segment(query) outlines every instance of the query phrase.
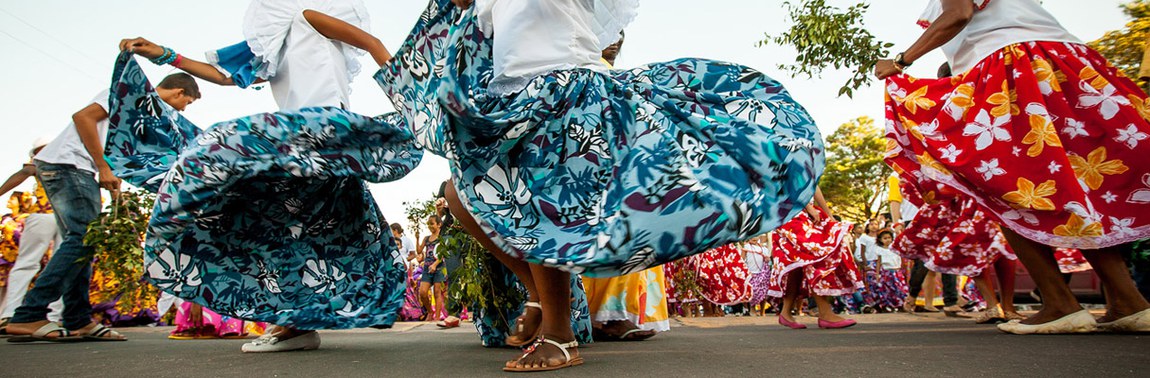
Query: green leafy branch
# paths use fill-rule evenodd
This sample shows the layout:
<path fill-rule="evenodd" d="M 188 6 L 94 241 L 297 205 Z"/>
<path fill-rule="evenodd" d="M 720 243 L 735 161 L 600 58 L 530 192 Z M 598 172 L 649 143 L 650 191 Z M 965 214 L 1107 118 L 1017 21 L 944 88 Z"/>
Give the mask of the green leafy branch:
<path fill-rule="evenodd" d="M 101 289 L 93 293 L 93 299 L 97 302 L 106 302 L 119 298 L 116 308 L 123 313 L 134 313 L 158 299 L 158 290 L 142 280 L 145 270 L 143 240 L 155 199 L 154 195 L 141 191 L 124 191 L 113 201 L 109 210 L 102 213 L 90 224 L 83 240 L 86 245 L 95 248 L 94 281 Z"/>
<path fill-rule="evenodd" d="M 795 48 L 798 53 L 794 64 L 778 64 L 779 68 L 790 73 L 792 77 L 804 75 L 808 78 L 819 77 L 826 68 L 854 70 L 852 77 L 840 88 L 838 95 L 852 97 L 854 91 L 871 83 L 874 78 L 871 74 L 878 60 L 888 57 L 893 44 L 880 41 L 862 25 L 869 4 L 862 2 L 849 7 L 844 11 L 839 8 L 826 5 L 826 0 L 801 0 L 798 5 L 789 1 L 784 4 L 793 23 L 786 32 L 778 36 L 765 35 L 765 39 L 756 44 L 760 47 L 773 43 Z"/>

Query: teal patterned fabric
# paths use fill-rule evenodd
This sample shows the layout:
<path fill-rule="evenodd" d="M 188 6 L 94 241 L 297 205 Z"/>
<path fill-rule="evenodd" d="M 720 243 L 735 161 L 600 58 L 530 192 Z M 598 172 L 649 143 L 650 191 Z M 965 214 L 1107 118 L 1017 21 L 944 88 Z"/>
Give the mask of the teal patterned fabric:
<path fill-rule="evenodd" d="M 525 260 L 592 276 L 614 276 L 638 271 L 770 231 L 796 215 L 812 197 L 825 164 L 822 138 L 810 115 L 792 99 L 780 83 L 746 66 L 702 59 L 684 59 L 603 73 L 582 69 L 555 71 L 535 78 L 521 91 L 502 97 L 491 96 L 486 89 L 492 78 L 492 42 L 479 30 L 473 10 L 460 11 L 447 0 L 433 0 L 399 51 L 375 77 L 427 151 L 449 158 L 457 191 L 489 234 L 508 253 Z"/>
<path fill-rule="evenodd" d="M 162 290 L 230 316 L 303 329 L 349 328 L 392 325 L 403 302 L 405 272 L 395 243 L 365 181 L 384 182 L 400 179 L 417 166 L 422 156 L 398 115 L 371 118 L 335 108 L 311 108 L 254 115 L 219 123 L 196 135 L 193 126 L 158 99 L 131 54 L 122 54 L 116 64 L 109 112 L 111 117 L 106 153 L 115 173 L 158 193 L 145 244 L 146 278 Z"/>

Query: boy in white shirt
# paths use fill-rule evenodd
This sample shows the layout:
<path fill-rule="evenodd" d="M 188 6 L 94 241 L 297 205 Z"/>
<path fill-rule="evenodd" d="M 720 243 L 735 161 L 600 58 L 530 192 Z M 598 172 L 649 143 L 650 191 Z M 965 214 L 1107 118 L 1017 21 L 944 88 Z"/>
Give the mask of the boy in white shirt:
<path fill-rule="evenodd" d="M 72 117 L 73 123 L 34 157 L 33 162 L 37 177 L 42 184 L 52 206 L 63 240 L 10 321 L 7 332 L 15 336 L 11 341 L 57 341 L 83 339 L 110 340 L 126 340 L 122 335 L 91 320 L 90 316 L 89 289 L 91 274 L 91 259 L 96 251 L 82 243 L 88 224 L 97 218 L 101 208 L 100 188 L 108 190 L 114 197 L 118 194 L 121 180 L 113 174 L 104 157 L 104 143 L 108 126 L 108 90 L 101 92 Z M 177 110 L 182 111 L 200 97 L 198 86 L 191 76 L 180 73 L 168 76 L 157 85 L 157 93 L 162 100 Z M 64 303 L 63 325 L 48 320 L 49 304 L 62 298 Z"/>

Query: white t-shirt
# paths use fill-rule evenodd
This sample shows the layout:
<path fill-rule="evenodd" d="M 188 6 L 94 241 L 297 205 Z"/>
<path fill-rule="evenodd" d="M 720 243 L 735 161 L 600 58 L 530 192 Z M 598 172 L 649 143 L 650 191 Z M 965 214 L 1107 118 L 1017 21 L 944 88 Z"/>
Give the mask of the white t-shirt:
<path fill-rule="evenodd" d="M 493 79 L 488 88 L 493 95 L 504 95 L 521 89 L 535 77 L 552 71 L 581 68 L 604 72 L 608 69 L 601 59 L 602 50 L 619 39 L 619 32 L 637 16 L 638 0 L 576 0 L 558 1 L 536 0 L 476 0 L 475 6 L 480 27 L 486 35 L 493 37 Z"/>
<path fill-rule="evenodd" d="M 94 174 L 98 173 L 95 163 L 82 142 L 76 129 L 75 123 L 71 122 L 54 140 L 47 145 L 35 156 L 34 160 L 52 164 L 72 165 L 79 169 L 90 172 Z M 107 112 L 108 106 L 109 90 L 103 90 L 90 101 L 83 106 L 87 107 L 91 104 L 97 104 Z M 105 143 L 109 123 L 107 117 L 97 123 L 97 129 L 101 146 Z"/>
<path fill-rule="evenodd" d="M 877 259 L 877 255 L 875 253 L 875 249 L 876 241 L 875 237 L 865 234 L 863 234 L 856 239 L 854 256 L 857 261 L 873 261 Z M 864 253 L 863 249 L 865 246 L 865 259 L 862 254 Z"/>
<path fill-rule="evenodd" d="M 997 51 L 1012 44 L 1035 41 L 1083 43 L 1070 33 L 1036 0 L 973 0 L 976 6 L 982 8 L 975 12 L 969 24 L 955 37 L 942 47 L 955 74 L 964 73 L 973 68 L 976 64 Z M 928 7 L 918 22 L 926 28 L 942 14 L 941 0 L 930 0 Z"/>
<path fill-rule="evenodd" d="M 901 257 L 888 248 L 876 245 L 872 246 L 877 257 L 881 257 L 882 263 L 882 269 L 892 270 L 901 268 L 902 262 Z"/>
<path fill-rule="evenodd" d="M 400 252 L 403 257 L 406 265 L 411 257 L 416 251 L 416 246 L 414 240 L 410 237 L 405 234 L 401 237 L 401 247 Z"/>
<path fill-rule="evenodd" d="M 370 19 L 361 0 L 255 0 L 250 4 L 243 26 L 244 36 L 252 50 L 263 62 L 257 76 L 268 79 L 272 93 L 280 110 L 293 110 L 318 106 L 349 108 L 350 83 L 361 68 L 357 58 L 364 54 L 362 50 L 328 39 L 315 30 L 304 18 L 303 11 L 311 9 L 341 20 L 366 31 L 370 31 Z"/>

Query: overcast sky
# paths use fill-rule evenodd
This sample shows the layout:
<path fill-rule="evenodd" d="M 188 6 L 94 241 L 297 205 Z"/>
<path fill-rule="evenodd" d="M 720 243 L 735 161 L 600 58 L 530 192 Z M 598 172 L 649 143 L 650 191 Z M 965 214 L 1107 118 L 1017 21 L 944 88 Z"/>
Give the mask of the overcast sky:
<path fill-rule="evenodd" d="M 248 2 L 239 0 L 151 1 L 0 0 L 0 125 L 6 133 L 0 140 L 0 180 L 19 169 L 33 140 L 40 136 L 54 137 L 67 125 L 72 114 L 108 85 L 120 38 L 143 36 L 191 57 L 203 58 L 203 52 L 241 41 L 241 22 Z M 646 0 L 637 21 L 627 30 L 627 42 L 617 66 L 627 67 L 684 57 L 701 57 L 736 62 L 750 66 L 780 80 L 814 116 L 825 136 L 843 123 L 863 114 L 879 120 L 883 117 L 881 88 L 873 87 L 857 91 L 854 99 L 835 97 L 838 89 L 848 76 L 845 72 L 831 72 L 817 79 L 790 78 L 775 65 L 793 61 L 794 51 L 778 46 L 754 47 L 765 33 L 779 34 L 787 25 L 781 0 Z M 191 106 L 185 115 L 200 127 L 250 114 L 277 110 L 270 92 L 217 87 L 202 82 L 204 98 Z M 449 174 L 446 161 L 429 153 L 419 168 L 401 181 L 371 186 L 388 220 L 406 224 L 402 202 L 429 197 Z M 1095 40 L 1106 31 L 1122 27 L 1127 21 L 1119 9 L 1120 0 L 1045 0 L 1044 5 L 1073 33 L 1084 40 Z M 880 39 L 896 43 L 895 52 L 906 48 L 922 31 L 915 23 L 927 0 L 872 0 L 867 25 Z M 372 19 L 372 32 L 393 49 L 400 44 L 427 3 L 417 0 L 366 0 Z M 393 110 L 366 69 L 353 85 L 352 110 L 369 116 Z M 936 52 L 915 64 L 910 73 L 930 77 L 944 58 Z M 172 70 L 140 62 L 154 82 Z M 836 6 L 849 5 L 852 1 L 828 0 Z M 365 56 L 365 68 L 375 65 Z"/>

